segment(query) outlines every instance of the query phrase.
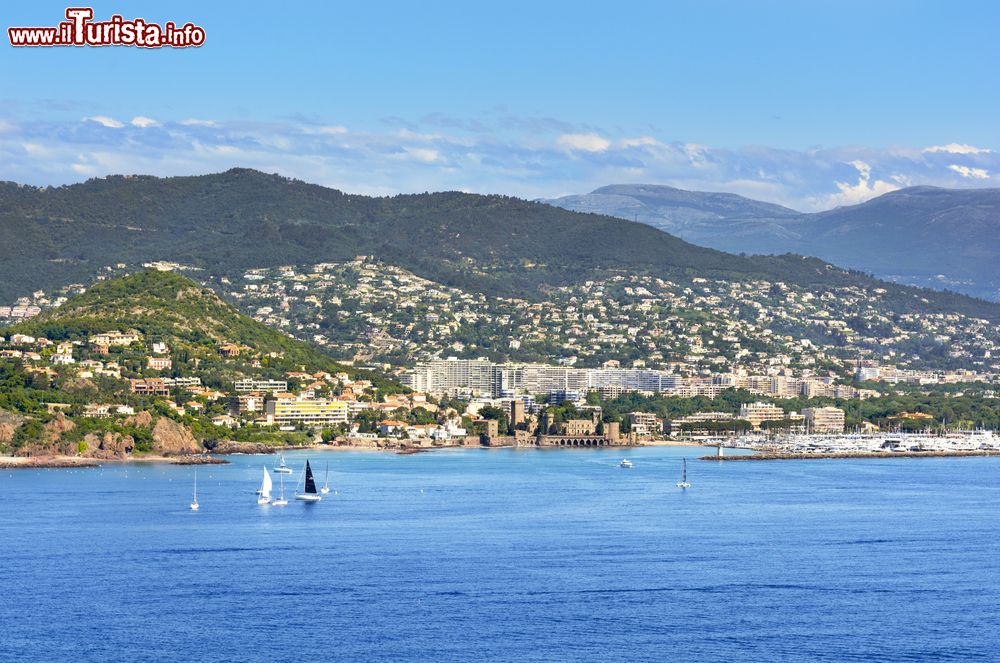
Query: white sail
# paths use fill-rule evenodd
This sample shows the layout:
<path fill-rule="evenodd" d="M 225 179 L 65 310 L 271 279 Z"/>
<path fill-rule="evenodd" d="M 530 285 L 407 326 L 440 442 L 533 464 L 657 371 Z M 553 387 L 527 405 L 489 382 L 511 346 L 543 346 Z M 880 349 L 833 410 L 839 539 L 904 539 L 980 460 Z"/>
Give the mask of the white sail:
<path fill-rule="evenodd" d="M 324 484 L 320 491 L 323 494 L 327 494 L 330 492 L 329 481 L 329 464 L 327 461 L 326 466 L 325 480 Z"/>
<path fill-rule="evenodd" d="M 195 470 L 194 477 L 193 499 L 190 505 L 190 510 L 199 510 L 199 504 L 197 496 L 197 470 Z"/>
<path fill-rule="evenodd" d="M 271 493 L 272 485 L 272 481 L 266 468 L 263 471 L 263 478 L 260 490 L 260 496 L 263 498 L 269 498 Z"/>

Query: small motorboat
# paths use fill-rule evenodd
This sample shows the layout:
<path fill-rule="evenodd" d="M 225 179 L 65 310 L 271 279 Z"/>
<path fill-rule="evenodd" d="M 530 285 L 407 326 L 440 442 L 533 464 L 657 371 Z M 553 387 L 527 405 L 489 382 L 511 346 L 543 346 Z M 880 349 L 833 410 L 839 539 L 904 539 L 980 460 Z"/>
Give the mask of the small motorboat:
<path fill-rule="evenodd" d="M 628 459 L 624 459 L 618 464 L 622 468 L 631 468 L 633 467 L 633 463 L 629 460 Z"/>

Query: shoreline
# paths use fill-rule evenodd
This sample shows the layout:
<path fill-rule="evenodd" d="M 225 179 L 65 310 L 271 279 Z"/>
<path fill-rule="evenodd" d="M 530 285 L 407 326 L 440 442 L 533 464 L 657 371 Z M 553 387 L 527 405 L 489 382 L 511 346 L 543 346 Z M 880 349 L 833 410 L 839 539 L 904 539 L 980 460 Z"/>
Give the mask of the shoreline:
<path fill-rule="evenodd" d="M 977 457 L 1000 456 L 1000 450 L 974 450 L 970 451 L 951 451 L 859 452 L 809 453 L 785 452 L 769 452 L 733 455 L 713 456 L 703 456 L 698 460 L 713 461 L 760 461 L 783 460 L 822 460 L 855 459 L 927 458 L 954 457 Z"/>
<path fill-rule="evenodd" d="M 284 452 L 302 451 L 317 452 L 349 452 L 354 451 L 411 455 L 460 449 L 492 451 L 499 449 L 525 449 L 590 450 L 597 448 L 583 447 L 542 447 L 534 445 L 471 445 L 457 444 L 438 446 L 386 446 L 335 444 L 316 444 L 300 446 L 280 446 L 270 447 L 251 443 L 244 446 L 237 445 L 221 450 L 207 450 L 202 454 L 172 455 L 151 455 L 105 458 L 53 455 L 23 456 L 0 456 L 0 470 L 18 469 L 71 468 L 92 468 L 107 464 L 157 463 L 173 465 L 191 465 L 230 464 L 225 455 L 271 456 Z M 647 447 L 699 447 L 706 446 L 693 442 L 656 441 L 656 442 L 600 448 L 625 450 Z"/>
<path fill-rule="evenodd" d="M 49 455 L 45 456 L 6 456 L 0 457 L 0 470 L 16 469 L 75 468 L 95 468 L 107 464 L 160 463 L 172 465 L 209 465 L 230 464 L 227 460 L 207 455 L 192 455 L 170 456 L 155 455 L 124 458 L 92 458 L 73 456 Z"/>
<path fill-rule="evenodd" d="M 646 441 L 640 442 L 634 445 L 629 445 L 627 446 L 640 447 L 699 447 L 714 448 L 718 446 L 717 444 L 705 444 L 695 441 L 669 440 L 657 440 L 653 441 Z"/>

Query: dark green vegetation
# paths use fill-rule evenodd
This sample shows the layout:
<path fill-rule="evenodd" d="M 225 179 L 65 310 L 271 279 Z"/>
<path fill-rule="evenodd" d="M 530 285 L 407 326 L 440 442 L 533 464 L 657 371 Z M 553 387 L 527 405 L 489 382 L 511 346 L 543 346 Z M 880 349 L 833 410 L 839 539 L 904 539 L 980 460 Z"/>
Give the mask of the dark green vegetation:
<path fill-rule="evenodd" d="M 55 341 L 70 340 L 85 340 L 92 334 L 114 330 L 125 331 L 135 328 L 148 342 L 159 341 L 169 344 L 180 374 L 190 374 L 192 360 L 198 359 L 198 375 L 220 371 L 220 381 L 244 374 L 273 378 L 283 377 L 285 371 L 302 370 L 336 372 L 345 368 L 307 343 L 293 339 L 242 314 L 211 291 L 186 278 L 171 272 L 145 271 L 133 275 L 97 283 L 85 293 L 72 298 L 64 305 L 11 328 L 4 334 L 22 333 Z M 249 359 L 222 362 L 218 349 L 227 342 L 242 346 L 261 363 L 261 367 L 249 366 Z M 147 353 L 141 351 L 137 358 L 144 359 Z"/>
<path fill-rule="evenodd" d="M 343 372 L 368 379 L 384 394 L 403 390 L 399 385 L 381 377 L 346 368 L 316 348 L 267 327 L 242 314 L 211 291 L 186 278 L 170 272 L 148 271 L 99 283 L 55 309 L 11 328 L 0 330 L 0 337 L 20 333 L 55 341 L 78 341 L 73 351 L 77 360 L 92 359 L 119 365 L 122 379 L 98 375 L 88 378 L 76 377 L 76 367 L 48 367 L 53 348 L 43 349 L 41 366 L 26 365 L 17 359 L 0 360 L 0 452 L 15 451 L 29 444 L 31 449 L 71 453 L 88 434 L 126 436 L 136 452 L 154 451 L 150 428 L 123 423 L 121 418 L 96 419 L 85 415 L 88 405 L 107 403 L 132 406 L 136 412 L 147 412 L 156 420 L 166 417 L 190 432 L 197 441 L 222 438 L 240 441 L 301 444 L 312 439 L 303 431 L 287 433 L 253 427 L 234 431 L 210 424 L 211 418 L 229 411 L 229 399 L 198 398 L 188 389 L 176 387 L 168 397 L 178 404 L 200 403 L 201 408 L 179 414 L 167 406 L 166 399 L 132 394 L 126 377 L 198 377 L 206 387 L 232 394 L 233 381 L 244 377 L 284 379 L 287 372 Z M 105 354 L 86 342 L 91 335 L 112 330 L 141 332 L 142 341 L 127 347 L 111 346 Z M 167 343 L 173 367 L 160 373 L 146 368 L 152 342 Z M 219 349 L 232 343 L 240 348 L 238 356 L 223 356 Z M 59 404 L 61 415 L 48 410 L 51 403 Z"/>
<path fill-rule="evenodd" d="M 1000 299 L 1000 272 L 997 267 L 1000 256 L 1000 189 L 946 189 L 924 186 L 901 189 L 857 205 L 808 214 L 730 194 L 695 192 L 655 185 L 616 185 L 599 188 L 590 194 L 567 196 L 550 202 L 569 209 L 607 214 L 641 221 L 695 243 L 727 251 L 768 254 L 797 253 L 815 255 L 839 265 L 910 283 L 950 289 L 995 300 Z"/>
<path fill-rule="evenodd" d="M 0 332 L 4 335 L 22 333 L 55 341 L 84 340 L 91 334 L 113 330 L 125 331 L 131 329 L 141 332 L 146 340 L 165 342 L 170 346 L 175 365 L 173 372 L 150 374 L 174 377 L 197 374 L 207 386 L 223 388 L 240 376 L 281 379 L 287 371 L 324 372 L 344 372 L 370 380 L 384 393 L 396 393 L 403 388 L 379 375 L 346 367 L 309 343 L 295 339 L 264 325 L 241 313 L 209 289 L 175 273 L 149 270 L 135 274 L 97 283 L 85 293 L 74 297 L 62 306 Z M 220 359 L 219 348 L 229 342 L 248 351 L 235 358 Z M 139 351 L 134 357 L 137 370 L 148 353 Z"/>
<path fill-rule="evenodd" d="M 154 407 L 151 401 L 130 395 L 126 382 L 107 378 L 80 380 L 74 378 L 65 370 L 51 372 L 31 371 L 18 360 L 0 360 L 0 453 L 9 453 L 27 446 L 41 446 L 58 439 L 63 451 L 76 450 L 78 445 L 88 433 L 118 433 L 131 436 L 136 452 L 152 451 L 152 441 L 149 427 L 142 427 L 109 419 L 95 419 L 81 416 L 86 405 L 100 398 L 106 402 L 131 403 L 139 407 Z M 50 429 L 57 417 L 64 415 L 69 423 L 57 431 Z M 47 403 L 60 403 L 61 414 L 49 412 Z"/>
<path fill-rule="evenodd" d="M 956 295 L 889 286 L 860 273 L 843 271 L 821 261 L 797 256 L 742 257 L 695 246 L 646 225 L 593 214 L 579 214 L 542 204 L 501 196 L 485 196 L 451 192 L 376 198 L 358 196 L 250 170 L 236 169 L 215 175 L 169 178 L 115 176 L 61 188 L 38 189 L 9 183 L 0 186 L 0 231 L 5 239 L 0 248 L 0 301 L 75 281 L 87 282 L 106 264 L 169 260 L 200 267 L 215 276 L 236 274 L 247 268 L 344 260 L 360 254 L 371 255 L 442 283 L 489 294 L 537 295 L 546 288 L 625 271 L 685 281 L 694 276 L 740 280 L 758 278 L 826 288 L 841 285 L 890 288 L 892 307 L 902 311 L 955 311 L 1000 320 L 1000 306 Z"/>

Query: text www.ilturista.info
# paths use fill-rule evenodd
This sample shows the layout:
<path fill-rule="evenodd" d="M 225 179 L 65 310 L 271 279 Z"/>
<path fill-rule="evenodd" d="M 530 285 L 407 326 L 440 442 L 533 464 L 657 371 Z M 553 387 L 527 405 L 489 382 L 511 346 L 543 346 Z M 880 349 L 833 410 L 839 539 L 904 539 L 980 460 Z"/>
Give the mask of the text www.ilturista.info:
<path fill-rule="evenodd" d="M 126 20 L 121 15 L 113 15 L 108 21 L 93 22 L 94 9 L 87 7 L 73 7 L 65 9 L 66 20 L 53 27 L 8 27 L 8 34 L 11 45 L 17 47 L 84 46 L 133 46 L 147 48 L 158 48 L 167 47 L 176 48 L 199 47 L 204 44 L 206 37 L 205 29 L 189 22 L 179 27 L 172 21 L 161 25 L 147 22 L 141 18 Z"/>

